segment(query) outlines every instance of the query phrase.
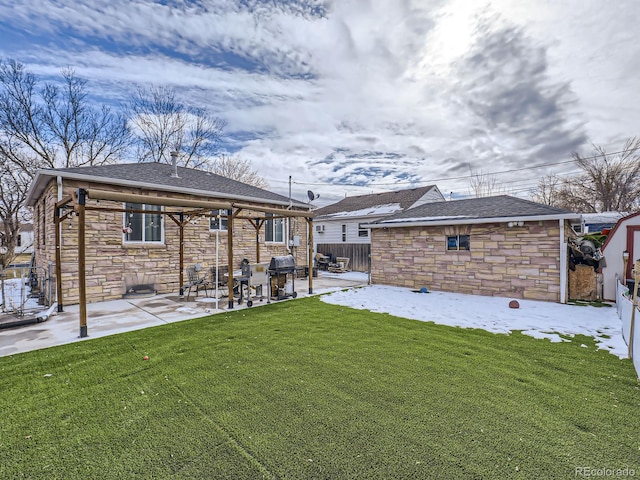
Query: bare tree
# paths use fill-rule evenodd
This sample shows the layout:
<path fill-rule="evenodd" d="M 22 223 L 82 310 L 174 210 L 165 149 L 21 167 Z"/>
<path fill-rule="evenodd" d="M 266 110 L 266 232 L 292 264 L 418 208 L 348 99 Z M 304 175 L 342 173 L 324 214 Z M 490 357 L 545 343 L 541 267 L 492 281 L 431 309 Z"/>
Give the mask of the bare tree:
<path fill-rule="evenodd" d="M 26 70 L 23 64 L 14 61 L 0 62 L 0 150 L 7 159 L 32 176 L 38 168 L 62 168 L 110 163 L 115 163 L 129 146 L 129 133 L 124 116 L 112 113 L 108 106 L 96 111 L 87 100 L 86 81 L 75 76 L 72 70 L 62 71 L 62 84 L 47 83 L 39 90 L 37 77 Z"/>
<path fill-rule="evenodd" d="M 537 187 L 531 194 L 532 200 L 538 203 L 551 206 L 556 206 L 560 201 L 560 192 L 562 184 L 562 179 L 555 174 L 551 174 L 539 179 Z"/>
<path fill-rule="evenodd" d="M 179 159 L 181 165 L 196 168 L 202 168 L 210 162 L 211 157 L 217 153 L 225 122 L 219 118 L 210 116 L 202 109 L 186 106 L 177 99 L 175 91 L 167 86 L 139 88 L 136 94 L 128 105 L 129 119 L 133 133 L 137 140 L 137 157 L 139 161 L 171 163 L 171 151 L 180 152 Z"/>
<path fill-rule="evenodd" d="M 609 154 L 603 147 L 593 145 L 593 154 L 589 156 L 583 156 L 577 153 L 573 155 L 576 165 L 583 171 L 577 175 L 559 180 L 557 177 L 551 176 L 541 180 L 536 191 L 533 196 L 534 199 L 547 198 L 549 205 L 557 206 L 581 213 L 588 213 L 608 211 L 626 212 L 636 210 L 640 205 L 640 138 L 635 137 L 627 140 L 622 150 Z"/>
<path fill-rule="evenodd" d="M 483 197 L 487 197 L 506 193 L 504 186 L 498 181 L 495 175 L 485 174 L 481 172 L 473 172 L 472 170 L 469 184 L 470 194 L 477 198 Z"/>
<path fill-rule="evenodd" d="M 47 82 L 40 88 L 38 77 L 27 71 L 23 64 L 10 60 L 5 62 L 0 61 L 0 186 L 2 197 L 0 201 L 0 215 L 2 243 L 11 253 L 4 257 L 11 258 L 15 248 L 20 227 L 25 212 L 23 208 L 29 183 L 39 169 L 115 163 L 129 148 L 129 132 L 124 115 L 112 113 L 108 107 L 97 110 L 91 106 L 87 98 L 86 82 L 76 76 L 72 70 L 62 71 L 62 81 L 56 84 Z"/>
<path fill-rule="evenodd" d="M 31 176 L 21 169 L 17 168 L 10 162 L 2 161 L 0 164 L 0 219 L 2 223 L 2 227 L 0 231 L 0 236 L 2 245 L 7 248 L 7 253 L 1 257 L 2 268 L 4 268 L 14 260 L 15 254 L 20 227 L 24 222 L 30 220 L 30 212 L 24 208 L 24 204 L 29 186 L 31 181 Z"/>
<path fill-rule="evenodd" d="M 248 184 L 263 189 L 268 188 L 268 182 L 256 172 L 252 167 L 251 162 L 238 156 L 232 157 L 228 155 L 221 155 L 212 162 L 208 169 L 210 172 Z"/>

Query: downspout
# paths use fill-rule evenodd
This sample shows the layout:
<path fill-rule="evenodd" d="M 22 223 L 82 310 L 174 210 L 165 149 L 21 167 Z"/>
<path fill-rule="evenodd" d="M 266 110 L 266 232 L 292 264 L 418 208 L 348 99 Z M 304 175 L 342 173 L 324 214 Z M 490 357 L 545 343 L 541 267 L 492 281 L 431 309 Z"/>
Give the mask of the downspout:
<path fill-rule="evenodd" d="M 57 195 L 57 199 L 59 203 L 62 199 L 63 195 L 63 185 L 62 178 L 61 176 L 57 176 L 57 188 L 58 186 Z"/>
<path fill-rule="evenodd" d="M 565 223 L 564 219 L 559 219 L 560 235 L 560 303 L 565 304 L 567 303 L 567 281 L 568 275 L 567 256 L 567 252 L 568 246 L 565 237 Z"/>
<path fill-rule="evenodd" d="M 290 223 L 291 217 L 287 217 L 286 220 L 286 248 L 288 253 L 290 254 L 292 253 L 292 249 L 290 245 Z M 292 178 L 293 177 L 289 176 L 289 204 L 286 209 L 289 210 L 292 208 L 292 195 L 291 191 L 292 183 Z"/>

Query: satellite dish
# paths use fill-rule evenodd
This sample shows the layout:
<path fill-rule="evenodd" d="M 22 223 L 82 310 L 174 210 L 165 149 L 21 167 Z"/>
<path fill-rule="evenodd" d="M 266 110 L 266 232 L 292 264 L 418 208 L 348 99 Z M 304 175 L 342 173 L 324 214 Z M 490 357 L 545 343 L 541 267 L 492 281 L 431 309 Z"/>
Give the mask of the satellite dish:
<path fill-rule="evenodd" d="M 315 200 L 316 199 L 320 197 L 320 195 L 318 194 L 314 194 L 314 192 L 310 190 L 307 191 L 307 195 L 308 197 L 310 202 Z"/>

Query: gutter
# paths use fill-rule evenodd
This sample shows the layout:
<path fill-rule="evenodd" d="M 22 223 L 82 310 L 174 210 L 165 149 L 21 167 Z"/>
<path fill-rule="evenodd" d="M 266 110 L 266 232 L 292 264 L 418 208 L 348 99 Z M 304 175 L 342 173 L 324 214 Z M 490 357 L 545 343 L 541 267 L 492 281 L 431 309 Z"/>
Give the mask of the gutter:
<path fill-rule="evenodd" d="M 31 202 L 31 198 L 35 193 L 36 187 L 39 182 L 41 177 L 45 176 L 103 184 L 123 186 L 127 186 L 139 189 L 144 189 L 184 194 L 198 195 L 236 200 L 251 201 L 259 203 L 266 203 L 285 206 L 289 206 L 291 201 L 287 200 L 276 200 L 223 193 L 219 192 L 178 187 L 174 187 L 160 184 L 140 182 L 139 180 L 131 180 L 115 179 L 106 177 L 64 172 L 53 170 L 42 170 L 37 173 L 27 194 L 27 206 L 34 206 Z M 309 209 L 309 205 L 298 202 L 292 203 L 292 206 Z"/>
<path fill-rule="evenodd" d="M 468 218 L 458 219 L 452 218 L 440 220 L 390 221 L 385 221 L 380 223 L 364 224 L 362 228 L 391 228 L 414 227 L 442 226 L 455 225 L 501 223 L 516 221 L 532 222 L 530 221 L 569 220 L 581 219 L 580 214 L 566 214 L 564 215 L 547 215 L 525 216 L 496 217 L 486 218 Z"/>

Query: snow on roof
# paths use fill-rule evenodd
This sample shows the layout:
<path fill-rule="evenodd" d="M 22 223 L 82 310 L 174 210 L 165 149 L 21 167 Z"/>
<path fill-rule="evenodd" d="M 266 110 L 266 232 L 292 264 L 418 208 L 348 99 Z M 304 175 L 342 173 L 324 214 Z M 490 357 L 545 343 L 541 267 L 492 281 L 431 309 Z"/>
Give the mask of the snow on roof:
<path fill-rule="evenodd" d="M 582 214 L 583 220 L 586 223 L 591 223 L 595 224 L 602 223 L 615 223 L 621 218 L 627 215 L 627 213 L 619 212 L 601 212 L 599 213 L 590 213 Z"/>
<path fill-rule="evenodd" d="M 390 204 L 378 205 L 357 210 L 344 212 L 340 212 L 333 214 L 326 215 L 327 218 L 360 217 L 366 216 L 383 215 L 388 215 L 396 212 L 403 209 L 399 203 L 392 203 Z"/>
<path fill-rule="evenodd" d="M 384 220 L 379 223 L 409 222 L 432 221 L 438 221 L 454 219 L 467 218 L 472 218 L 465 215 L 460 215 L 454 216 L 448 215 L 450 216 L 445 216 L 415 217 L 396 219 Z"/>

